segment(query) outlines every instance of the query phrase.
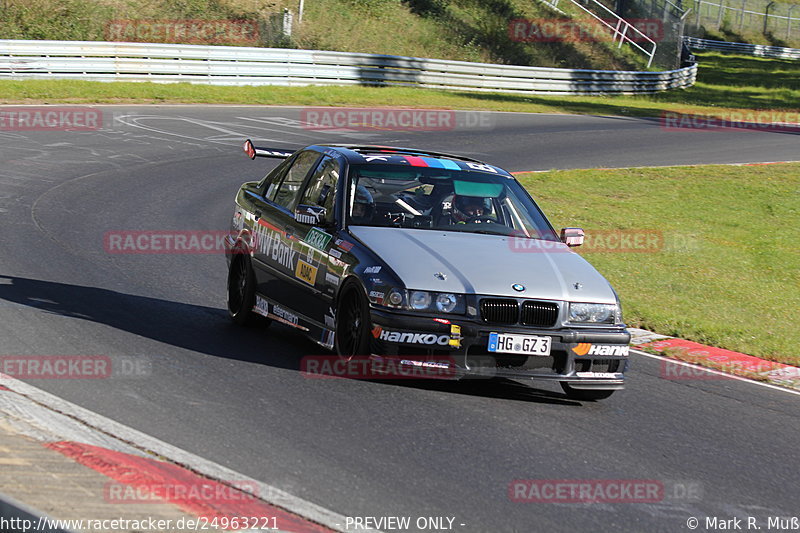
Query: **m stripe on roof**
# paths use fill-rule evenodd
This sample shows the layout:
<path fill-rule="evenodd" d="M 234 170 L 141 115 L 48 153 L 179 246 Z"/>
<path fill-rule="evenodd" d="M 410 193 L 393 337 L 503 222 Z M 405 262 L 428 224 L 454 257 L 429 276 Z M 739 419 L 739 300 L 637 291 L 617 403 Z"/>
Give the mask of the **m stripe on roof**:
<path fill-rule="evenodd" d="M 425 157 L 421 157 L 421 158 L 429 167 L 436 168 L 444 168 L 444 166 L 443 161 L 435 158 Z"/>
<path fill-rule="evenodd" d="M 413 156 L 402 156 L 413 166 L 421 167 L 425 167 L 429 166 L 424 159 L 424 158 Z"/>

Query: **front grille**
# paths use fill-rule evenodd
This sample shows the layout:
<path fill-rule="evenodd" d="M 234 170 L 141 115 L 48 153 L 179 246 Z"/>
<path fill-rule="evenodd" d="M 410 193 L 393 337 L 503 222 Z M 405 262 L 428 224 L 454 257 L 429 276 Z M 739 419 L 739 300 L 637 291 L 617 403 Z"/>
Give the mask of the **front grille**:
<path fill-rule="evenodd" d="M 513 299 L 497 299 L 482 299 L 480 303 L 480 308 L 481 316 L 485 322 L 500 324 L 506 324 L 510 325 L 518 323 L 519 318 L 519 305 L 517 301 Z"/>
<path fill-rule="evenodd" d="M 523 325 L 543 327 L 553 327 L 558 319 L 559 311 L 558 304 L 551 302 L 525 301 L 522 306 L 521 321 Z"/>
<path fill-rule="evenodd" d="M 485 298 L 480 301 L 480 308 L 481 316 L 484 322 L 496 324 L 513 325 L 519 324 L 529 326 L 550 328 L 556 325 L 559 314 L 559 305 L 555 302 L 528 300 L 524 301 L 521 306 L 517 300 L 502 298 Z"/>

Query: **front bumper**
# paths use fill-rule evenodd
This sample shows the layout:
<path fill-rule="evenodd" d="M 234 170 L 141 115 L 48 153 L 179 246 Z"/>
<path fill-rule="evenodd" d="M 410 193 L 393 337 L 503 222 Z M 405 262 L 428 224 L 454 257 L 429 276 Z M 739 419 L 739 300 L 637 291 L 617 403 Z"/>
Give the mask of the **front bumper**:
<path fill-rule="evenodd" d="M 441 369 L 448 364 L 446 376 L 460 378 L 481 378 L 502 377 L 516 379 L 537 379 L 564 382 L 577 389 L 620 389 L 624 387 L 624 374 L 628 367 L 628 349 L 630 334 L 622 327 L 544 328 L 490 324 L 460 316 L 441 317 L 388 311 L 372 307 L 371 311 L 372 331 L 372 353 L 381 356 L 397 357 L 408 365 L 428 365 Z M 534 356 L 488 352 L 490 333 L 508 333 L 551 337 L 550 356 Z"/>

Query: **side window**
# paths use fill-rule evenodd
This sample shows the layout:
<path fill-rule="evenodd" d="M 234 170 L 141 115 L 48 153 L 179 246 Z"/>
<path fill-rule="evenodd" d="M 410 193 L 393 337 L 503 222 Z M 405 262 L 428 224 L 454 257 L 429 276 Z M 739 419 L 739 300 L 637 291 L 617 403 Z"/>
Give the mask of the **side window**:
<path fill-rule="evenodd" d="M 340 165 L 336 160 L 326 155 L 318 166 L 311 178 L 300 203 L 304 205 L 318 206 L 326 208 L 325 221 L 330 224 L 334 222 L 334 206 L 336 185 L 338 181 L 340 173 Z"/>
<path fill-rule="evenodd" d="M 259 185 L 259 190 L 264 197 L 270 200 L 274 200 L 274 197 L 280 183 L 287 170 L 292 164 L 294 160 L 293 158 L 289 158 L 281 163 L 266 175 Z"/>
<path fill-rule="evenodd" d="M 298 155 L 289 169 L 279 187 L 275 196 L 274 201 L 281 206 L 291 209 L 297 198 L 303 181 L 321 154 L 314 151 L 306 151 Z"/>

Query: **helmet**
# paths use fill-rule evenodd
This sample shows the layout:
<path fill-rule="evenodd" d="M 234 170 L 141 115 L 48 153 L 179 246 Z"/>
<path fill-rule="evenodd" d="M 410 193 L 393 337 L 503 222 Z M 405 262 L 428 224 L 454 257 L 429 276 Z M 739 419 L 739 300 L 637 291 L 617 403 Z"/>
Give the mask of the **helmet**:
<path fill-rule="evenodd" d="M 351 215 L 351 222 L 356 225 L 361 224 L 365 224 L 371 221 L 375 211 L 375 204 L 372 196 L 365 186 L 360 185 L 356 188 Z"/>
<path fill-rule="evenodd" d="M 452 216 L 456 222 L 464 222 L 475 217 L 487 215 L 491 214 L 492 210 L 491 198 L 471 196 L 455 195 L 453 200 L 452 209 Z"/>

